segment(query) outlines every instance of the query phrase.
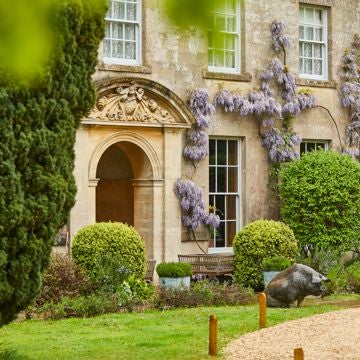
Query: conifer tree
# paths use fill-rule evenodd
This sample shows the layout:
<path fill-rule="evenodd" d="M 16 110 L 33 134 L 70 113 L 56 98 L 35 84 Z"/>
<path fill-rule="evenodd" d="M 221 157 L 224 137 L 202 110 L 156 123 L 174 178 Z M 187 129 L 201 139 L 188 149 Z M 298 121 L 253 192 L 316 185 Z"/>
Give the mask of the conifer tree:
<path fill-rule="evenodd" d="M 0 66 L 0 241 L 0 326 L 8 323 L 35 298 L 41 284 L 41 274 L 47 265 L 55 235 L 59 228 L 67 222 L 68 214 L 73 204 L 76 190 L 73 174 L 75 133 L 81 119 L 94 104 L 95 96 L 90 76 L 95 70 L 98 46 L 104 34 L 105 2 L 88 0 L 60 0 L 53 2 L 49 15 L 52 40 L 55 45 L 46 67 L 36 81 L 23 86 L 10 78 L 5 68 Z"/>

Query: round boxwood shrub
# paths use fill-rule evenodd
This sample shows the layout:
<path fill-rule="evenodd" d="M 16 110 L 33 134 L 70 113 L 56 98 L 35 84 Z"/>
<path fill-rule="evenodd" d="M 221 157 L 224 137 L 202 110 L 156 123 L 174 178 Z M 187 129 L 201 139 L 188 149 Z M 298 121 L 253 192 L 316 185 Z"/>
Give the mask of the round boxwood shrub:
<path fill-rule="evenodd" d="M 156 271 L 159 277 L 182 277 L 191 276 L 192 274 L 192 268 L 191 264 L 182 262 L 168 262 L 166 263 L 161 263 L 156 266 Z"/>
<path fill-rule="evenodd" d="M 260 289 L 263 285 L 263 274 L 262 263 L 263 259 L 278 256 L 283 256 L 293 261 L 298 253 L 298 249 L 296 240 L 292 230 L 285 223 L 268 220 L 257 220 L 243 227 L 236 235 L 233 242 L 234 256 L 234 276 L 236 282 L 246 287 L 251 287 L 255 289 Z"/>
<path fill-rule="evenodd" d="M 77 232 L 73 239 L 72 246 L 72 255 L 75 262 L 86 270 L 89 274 L 96 268 L 98 260 L 111 254 L 115 258 L 127 269 L 128 273 L 143 278 L 145 274 L 146 266 L 145 246 L 143 241 L 137 231 L 131 226 L 121 223 L 98 223 L 84 227 Z"/>
<path fill-rule="evenodd" d="M 330 151 L 316 151 L 305 155 L 299 160 L 289 163 L 280 170 L 280 184 L 281 214 L 283 221 L 291 227 L 301 246 L 312 244 L 319 248 L 341 248 L 342 251 L 351 249 L 351 242 L 360 242 L 360 164 L 354 161 L 351 157 Z"/>

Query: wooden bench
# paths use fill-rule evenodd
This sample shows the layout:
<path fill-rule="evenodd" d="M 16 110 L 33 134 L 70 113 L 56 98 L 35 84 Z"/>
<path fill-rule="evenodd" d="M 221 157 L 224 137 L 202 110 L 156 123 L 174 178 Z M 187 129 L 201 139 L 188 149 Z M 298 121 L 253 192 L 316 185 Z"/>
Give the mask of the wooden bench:
<path fill-rule="evenodd" d="M 232 275 L 234 271 L 234 254 L 189 254 L 187 255 L 178 255 L 179 261 L 188 263 L 192 265 L 193 274 L 201 274 L 213 276 L 228 275 Z"/>
<path fill-rule="evenodd" d="M 154 271 L 156 262 L 157 261 L 152 259 L 150 260 L 146 260 L 146 273 L 144 277 L 145 281 L 150 282 L 154 281 L 153 280 Z"/>

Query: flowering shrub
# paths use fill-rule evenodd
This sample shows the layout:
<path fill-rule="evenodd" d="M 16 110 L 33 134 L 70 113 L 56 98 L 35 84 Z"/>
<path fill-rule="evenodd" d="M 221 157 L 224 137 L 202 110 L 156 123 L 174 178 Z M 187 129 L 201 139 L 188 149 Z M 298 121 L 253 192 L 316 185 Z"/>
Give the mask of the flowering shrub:
<path fill-rule="evenodd" d="M 360 46 L 360 36 L 355 34 L 351 50 L 347 50 L 342 59 L 342 75 L 343 83 L 340 89 L 341 102 L 344 107 L 349 109 L 349 118 L 350 122 L 346 129 L 346 143 L 347 147 L 346 152 L 352 155 L 359 156 L 360 154 L 360 85 L 359 78 L 360 80 L 359 68 L 357 62 Z"/>

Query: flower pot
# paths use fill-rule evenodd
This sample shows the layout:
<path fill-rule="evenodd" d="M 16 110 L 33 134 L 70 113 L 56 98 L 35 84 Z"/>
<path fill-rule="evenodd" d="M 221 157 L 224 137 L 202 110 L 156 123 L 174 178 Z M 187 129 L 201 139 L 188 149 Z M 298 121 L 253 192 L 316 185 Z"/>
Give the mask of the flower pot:
<path fill-rule="evenodd" d="M 266 287 L 273 278 L 279 273 L 281 272 L 279 271 L 264 271 L 263 274 L 265 289 Z"/>
<path fill-rule="evenodd" d="M 160 286 L 166 288 L 176 288 L 183 287 L 188 288 L 190 285 L 190 276 L 185 276 L 187 277 L 159 277 Z"/>

